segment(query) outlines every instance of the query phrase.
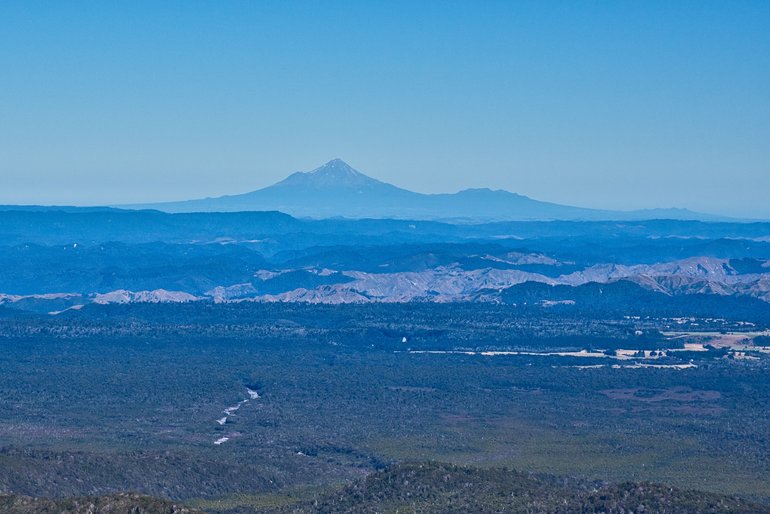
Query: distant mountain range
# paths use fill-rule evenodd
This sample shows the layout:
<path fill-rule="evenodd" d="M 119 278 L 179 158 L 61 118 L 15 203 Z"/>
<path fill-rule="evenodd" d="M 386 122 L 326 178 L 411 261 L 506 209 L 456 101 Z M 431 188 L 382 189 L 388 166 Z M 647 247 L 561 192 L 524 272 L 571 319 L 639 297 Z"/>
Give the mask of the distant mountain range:
<path fill-rule="evenodd" d="M 0 207 L 0 270 L 0 316 L 29 312 L 70 315 L 88 304 L 192 302 L 231 303 L 251 302 L 354 303 L 411 302 L 484 302 L 555 307 L 581 313 L 597 309 L 635 315 L 682 315 L 696 313 L 770 320 L 770 223 L 717 223 L 673 220 L 633 221 L 515 221 L 471 224 L 418 220 L 370 219 L 297 219 L 281 212 L 165 213 L 153 210 L 85 209 L 16 209 Z"/>
<path fill-rule="evenodd" d="M 364 175 L 340 159 L 335 159 L 312 171 L 296 173 L 269 187 L 243 194 L 174 202 L 121 206 L 133 209 L 154 209 L 171 213 L 194 212 L 279 211 L 298 217 L 315 218 L 391 218 L 421 220 L 486 221 L 539 220 L 634 220 L 663 219 L 721 221 L 727 218 L 680 209 L 652 209 L 629 211 L 609 211 L 569 206 L 540 201 L 503 190 L 469 189 L 452 194 L 423 194 L 409 191 Z"/>
<path fill-rule="evenodd" d="M 36 210 L 0 210 L 0 268 L 8 272 L 0 275 L 0 316 L 29 312 L 71 315 L 88 304 L 209 302 L 214 303 L 269 302 L 308 303 L 487 302 L 566 309 L 576 312 L 598 311 L 638 315 L 680 315 L 696 313 L 770 320 L 770 223 L 718 223 L 666 220 L 629 222 L 615 221 L 522 221 L 463 224 L 408 220 L 301 220 L 279 212 L 202 213 L 171 213 L 109 209 L 80 211 Z"/>

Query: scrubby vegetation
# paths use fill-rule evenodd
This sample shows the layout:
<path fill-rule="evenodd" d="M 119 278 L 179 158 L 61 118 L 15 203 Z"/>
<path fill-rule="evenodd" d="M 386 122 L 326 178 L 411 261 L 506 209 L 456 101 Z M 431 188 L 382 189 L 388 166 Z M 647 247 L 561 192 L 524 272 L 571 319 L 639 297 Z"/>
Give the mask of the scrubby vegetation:
<path fill-rule="evenodd" d="M 753 514 L 770 513 L 770 507 L 754 504 L 730 497 L 685 490 L 647 483 L 625 483 L 614 485 L 592 484 L 526 474 L 507 469 L 483 469 L 431 463 L 399 465 L 373 474 L 335 493 L 283 510 L 295 513 L 390 513 L 409 512 L 432 513 L 547 513 L 552 514 L 585 513 L 622 514 L 633 513 L 702 514 L 708 513 Z"/>
<path fill-rule="evenodd" d="M 203 510 L 192 509 L 172 502 L 134 494 L 116 494 L 98 497 L 79 497 L 54 500 L 12 495 L 0 495 L 0 511 L 10 514 L 39 514 L 48 513 L 71 514 L 192 514 L 206 512 L 221 514 L 279 514 L 392 513 L 411 512 L 444 514 L 455 513 L 496 513 L 557 514 L 582 513 L 622 514 L 639 513 L 692 514 L 757 514 L 770 513 L 770 507 L 745 501 L 739 498 L 648 483 L 632 483 L 608 484 L 555 477 L 548 475 L 523 473 L 507 468 L 481 468 L 429 462 L 397 464 L 373 473 L 341 488 L 307 490 L 281 494 L 241 495 L 229 499 L 192 502 Z"/>
<path fill-rule="evenodd" d="M 585 319 L 553 312 L 521 313 L 509 306 L 412 304 L 351 306 L 192 304 L 93 307 L 59 316 L 0 319 L 0 491 L 46 497 L 98 496 L 130 490 L 193 504 L 203 510 L 216 511 L 219 506 L 294 504 L 402 461 L 431 460 L 489 468 L 506 467 L 585 480 L 656 482 L 684 489 L 698 489 L 768 502 L 770 466 L 770 389 L 767 354 L 755 351 L 748 360 L 719 351 L 681 351 L 685 340 L 662 335 L 672 327 L 737 331 L 727 321 L 605 318 Z M 689 366 L 685 369 L 633 367 L 639 362 Z M 669 349 L 653 361 L 638 355 L 665 347 Z M 630 352 L 627 360 L 616 359 L 624 351 Z M 523 354 L 480 354 L 485 351 Z M 591 349 L 589 356 L 572 355 Z M 260 395 L 252 400 L 248 388 Z"/>
<path fill-rule="evenodd" d="M 99 497 L 81 497 L 55 500 L 35 498 L 15 495 L 0 495 L 0 511 L 6 514 L 145 514 L 195 514 L 201 512 L 187 508 L 168 501 L 135 494 L 117 494 Z"/>

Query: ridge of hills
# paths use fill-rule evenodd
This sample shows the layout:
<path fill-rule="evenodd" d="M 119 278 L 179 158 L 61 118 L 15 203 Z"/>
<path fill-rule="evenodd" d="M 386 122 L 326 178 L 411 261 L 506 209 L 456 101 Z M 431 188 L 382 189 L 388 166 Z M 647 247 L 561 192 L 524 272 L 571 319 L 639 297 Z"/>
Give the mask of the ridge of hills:
<path fill-rule="evenodd" d="M 532 475 L 503 468 L 477 468 L 438 463 L 402 463 L 374 473 L 347 486 L 337 492 L 315 500 L 312 505 L 284 511 L 303 513 L 393 513 L 402 512 L 443 513 L 547 513 L 551 514 L 584 513 L 621 514 L 640 512 L 679 514 L 707 513 L 756 514 L 770 512 L 770 507 L 750 503 L 739 499 L 713 494 L 683 490 L 656 484 L 626 482 L 621 484 L 591 484 L 545 476 Z"/>
<path fill-rule="evenodd" d="M 0 304 L 13 310 L 57 314 L 92 303 L 236 302 L 249 301 L 326 303 L 409 302 L 413 301 L 523 303 L 577 302 L 577 308 L 591 306 L 589 283 L 609 285 L 601 291 L 629 299 L 654 294 L 646 303 L 673 311 L 690 310 L 699 298 L 709 297 L 708 310 L 766 312 L 770 307 L 770 224 L 659 220 L 636 222 L 600 221 L 501 222 L 470 225 L 429 221 L 376 219 L 354 220 L 335 219 L 319 220 L 300 219 L 278 212 L 196 213 L 171 214 L 155 211 L 99 210 L 0 210 L 0 269 L 15 270 L 0 279 Z M 335 181 L 370 182 L 351 171 Z"/>
<path fill-rule="evenodd" d="M 205 511 L 222 514 L 251 513 L 257 514 L 382 513 L 415 512 L 427 513 L 532 513 L 565 514 L 574 512 L 611 514 L 642 513 L 693 514 L 697 513 L 756 514 L 770 513 L 770 507 L 729 496 L 675 488 L 658 484 L 628 482 L 616 484 L 597 483 L 524 473 L 504 468 L 480 468 L 430 462 L 396 464 L 357 480 L 341 488 L 312 493 L 312 498 L 286 496 L 282 501 L 263 502 L 257 497 L 243 497 L 239 500 L 213 500 L 193 502 L 201 505 Z M 100 497 L 81 497 L 58 499 L 43 499 L 14 495 L 0 495 L 0 508 L 7 514 L 41 514 L 54 512 L 68 514 L 106 514 L 130 512 L 137 514 L 194 514 L 203 512 L 165 500 L 134 494 L 119 493 Z"/>

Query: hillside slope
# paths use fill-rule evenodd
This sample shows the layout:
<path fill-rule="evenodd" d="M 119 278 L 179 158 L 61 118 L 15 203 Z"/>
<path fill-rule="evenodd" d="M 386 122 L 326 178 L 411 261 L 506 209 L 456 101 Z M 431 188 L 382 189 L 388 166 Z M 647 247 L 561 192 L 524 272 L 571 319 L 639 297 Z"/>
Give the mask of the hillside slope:
<path fill-rule="evenodd" d="M 176 504 L 172 502 L 136 494 L 119 494 L 97 497 L 83 497 L 63 499 L 57 499 L 33 498 L 25 496 L 0 494 L 0 512 L 7 514 L 54 514 L 123 514 L 127 513 L 136 514 L 195 514 L 199 512 Z"/>
<path fill-rule="evenodd" d="M 601 485 L 587 484 L 530 475 L 506 469 L 485 469 L 434 463 L 414 463 L 397 465 L 373 474 L 334 493 L 316 500 L 302 507 L 295 507 L 287 511 L 298 513 L 385 513 L 409 512 L 430 513 L 577 513 L 656 513 L 679 514 L 711 513 L 752 514 L 770 513 L 770 507 L 756 504 L 725 496 L 677 489 L 661 485 L 641 483 L 626 483 L 614 485 Z"/>

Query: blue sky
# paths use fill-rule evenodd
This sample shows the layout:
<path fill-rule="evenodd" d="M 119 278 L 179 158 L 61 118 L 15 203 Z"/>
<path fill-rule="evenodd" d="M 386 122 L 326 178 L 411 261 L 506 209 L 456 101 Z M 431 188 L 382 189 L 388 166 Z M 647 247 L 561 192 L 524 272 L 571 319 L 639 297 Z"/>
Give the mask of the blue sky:
<path fill-rule="evenodd" d="M 539 199 L 589 207 L 628 208 L 676 206 L 742 216 L 770 217 L 770 1 L 585 2 L 213 1 L 38 2 L 27 0 L 0 2 L 0 203 L 94 204 L 171 200 L 243 192 L 268 185 L 294 171 L 311 169 L 336 156 L 374 177 L 420 192 L 450 192 L 469 187 L 503 188 Z"/>

